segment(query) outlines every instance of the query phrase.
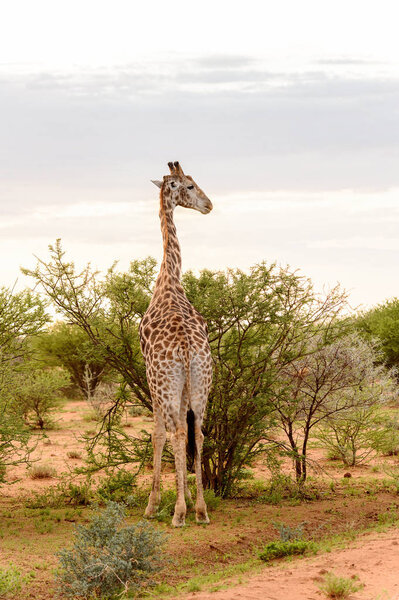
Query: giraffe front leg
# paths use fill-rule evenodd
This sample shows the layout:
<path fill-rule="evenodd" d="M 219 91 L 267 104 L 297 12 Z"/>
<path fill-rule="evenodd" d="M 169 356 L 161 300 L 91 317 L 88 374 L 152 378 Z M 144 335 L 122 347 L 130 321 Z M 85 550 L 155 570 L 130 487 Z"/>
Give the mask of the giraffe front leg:
<path fill-rule="evenodd" d="M 154 517 L 158 508 L 160 500 L 161 461 L 163 449 L 166 439 L 166 433 L 164 425 L 160 415 L 154 407 L 154 430 L 152 435 L 153 453 L 154 451 L 153 460 L 153 477 L 152 488 L 144 516 L 148 518 Z"/>
<path fill-rule="evenodd" d="M 197 486 L 196 507 L 195 505 L 196 513 L 196 523 L 209 524 L 210 521 L 207 512 L 207 507 L 205 502 L 203 493 L 202 472 L 201 460 L 203 443 L 204 437 L 202 432 L 200 423 L 196 422 L 195 425 L 195 440 L 196 444 L 195 465 L 196 482 Z"/>
<path fill-rule="evenodd" d="M 186 434 L 184 428 L 178 428 L 176 432 L 171 436 L 171 440 L 174 452 L 175 460 L 177 497 L 175 507 L 174 515 L 172 521 L 172 525 L 176 527 L 181 527 L 185 525 L 186 508 L 185 493 L 185 477 L 184 475 L 186 471 L 186 452 L 185 448 L 186 440 Z"/>

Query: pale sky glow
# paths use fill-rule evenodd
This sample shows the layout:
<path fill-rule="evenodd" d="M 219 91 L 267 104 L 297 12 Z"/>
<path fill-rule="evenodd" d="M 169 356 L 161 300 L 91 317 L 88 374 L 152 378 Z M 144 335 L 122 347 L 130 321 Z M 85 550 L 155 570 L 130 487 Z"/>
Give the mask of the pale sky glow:
<path fill-rule="evenodd" d="M 124 269 L 131 259 L 152 255 L 159 259 L 162 248 L 158 217 L 158 192 L 149 180 L 163 177 L 168 160 L 178 160 L 213 200 L 215 210 L 207 217 L 181 209 L 175 213 L 185 269 L 244 267 L 263 260 L 291 265 L 313 279 L 318 287 L 340 282 L 350 291 L 352 303 L 367 306 L 399 294 L 399 46 L 397 30 L 399 11 L 396 1 L 305 1 L 189 2 L 75 1 L 4 1 L 0 17 L 0 214 L 0 285 L 27 285 L 18 267 L 34 265 L 33 253 L 45 259 L 48 245 L 60 236 L 69 256 L 82 266 L 88 261 L 105 270 L 116 258 Z"/>

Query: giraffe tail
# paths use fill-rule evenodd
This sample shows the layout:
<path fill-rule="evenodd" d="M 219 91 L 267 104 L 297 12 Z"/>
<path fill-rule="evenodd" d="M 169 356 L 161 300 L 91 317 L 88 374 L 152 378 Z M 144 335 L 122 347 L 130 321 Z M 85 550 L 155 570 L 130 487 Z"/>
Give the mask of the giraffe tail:
<path fill-rule="evenodd" d="M 188 435 L 187 444 L 187 449 L 191 464 L 190 467 L 191 467 L 194 461 L 196 452 L 195 431 L 195 415 L 192 409 L 187 410 L 187 437 Z"/>
<path fill-rule="evenodd" d="M 184 365 L 186 379 L 185 382 L 186 391 L 188 399 L 187 422 L 187 451 L 190 461 L 190 467 L 193 465 L 196 452 L 195 429 L 195 415 L 191 407 L 191 353 L 189 347 L 185 347 L 182 353 L 182 357 Z"/>

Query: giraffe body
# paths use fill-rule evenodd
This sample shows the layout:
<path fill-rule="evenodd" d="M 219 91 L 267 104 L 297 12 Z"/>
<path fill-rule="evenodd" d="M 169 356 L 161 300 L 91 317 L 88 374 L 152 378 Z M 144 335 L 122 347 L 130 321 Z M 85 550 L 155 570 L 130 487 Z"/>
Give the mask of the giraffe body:
<path fill-rule="evenodd" d="M 212 363 L 205 320 L 189 302 L 180 283 L 181 271 L 181 259 L 180 248 L 173 219 L 173 211 L 177 205 L 198 210 L 206 215 L 212 208 L 211 202 L 192 179 L 184 174 L 179 163 L 169 163 L 171 175 L 164 177 L 163 182 L 153 182 L 161 188 L 160 199 L 160 216 L 164 250 L 164 257 L 151 301 L 140 325 L 140 339 L 142 352 L 145 358 L 147 375 L 153 405 L 154 429 L 152 439 L 154 451 L 154 472 L 152 489 L 145 514 L 149 517 L 154 515 L 160 500 L 160 476 L 162 451 L 166 438 L 166 432 L 170 433 L 175 458 L 177 495 L 173 525 L 180 526 L 185 524 L 186 504 L 185 497 L 190 498 L 187 483 L 186 458 L 187 424 L 188 411 L 192 411 L 193 431 L 195 442 L 195 456 L 194 460 L 197 484 L 196 517 L 198 522 L 209 522 L 206 506 L 203 496 L 201 461 L 203 438 L 201 428 L 212 378 Z"/>

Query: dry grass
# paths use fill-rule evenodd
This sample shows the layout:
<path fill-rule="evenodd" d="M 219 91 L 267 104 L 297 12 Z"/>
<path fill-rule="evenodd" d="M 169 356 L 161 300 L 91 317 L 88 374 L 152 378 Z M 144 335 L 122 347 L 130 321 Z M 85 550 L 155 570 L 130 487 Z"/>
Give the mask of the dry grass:
<path fill-rule="evenodd" d="M 56 472 L 55 468 L 49 465 L 44 464 L 40 465 L 33 465 L 29 471 L 29 475 L 31 479 L 50 479 L 56 477 Z"/>
<path fill-rule="evenodd" d="M 76 450 L 70 450 L 72 451 L 68 451 L 67 454 L 68 458 L 73 459 L 81 459 L 82 457 L 80 452 Z"/>

